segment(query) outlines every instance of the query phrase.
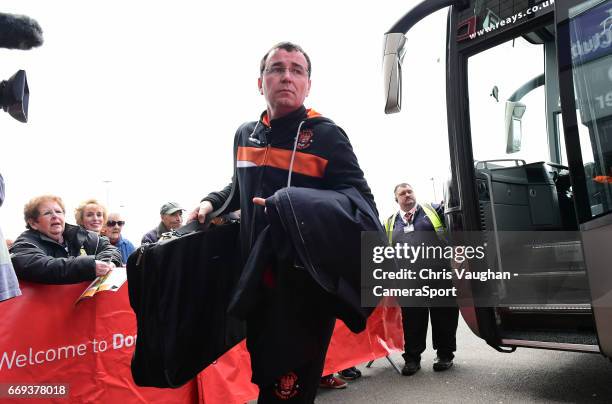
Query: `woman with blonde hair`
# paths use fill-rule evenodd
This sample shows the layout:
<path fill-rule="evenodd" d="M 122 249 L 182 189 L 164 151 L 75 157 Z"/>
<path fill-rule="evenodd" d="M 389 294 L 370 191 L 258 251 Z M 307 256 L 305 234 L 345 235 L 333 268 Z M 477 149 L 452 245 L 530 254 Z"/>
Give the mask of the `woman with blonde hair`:
<path fill-rule="evenodd" d="M 75 215 L 76 223 L 87 230 L 100 234 L 103 226 L 106 222 L 108 218 L 108 214 L 105 206 L 103 205 L 95 199 L 88 199 L 80 204 L 75 211 Z"/>

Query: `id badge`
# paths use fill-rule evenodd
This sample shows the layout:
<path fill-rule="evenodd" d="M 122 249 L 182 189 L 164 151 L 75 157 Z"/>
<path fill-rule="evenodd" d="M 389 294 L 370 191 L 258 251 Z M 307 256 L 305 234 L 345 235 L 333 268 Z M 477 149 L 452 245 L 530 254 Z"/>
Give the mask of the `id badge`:
<path fill-rule="evenodd" d="M 411 223 L 409 224 L 403 228 L 404 233 L 408 233 L 414 231 L 414 225 Z"/>

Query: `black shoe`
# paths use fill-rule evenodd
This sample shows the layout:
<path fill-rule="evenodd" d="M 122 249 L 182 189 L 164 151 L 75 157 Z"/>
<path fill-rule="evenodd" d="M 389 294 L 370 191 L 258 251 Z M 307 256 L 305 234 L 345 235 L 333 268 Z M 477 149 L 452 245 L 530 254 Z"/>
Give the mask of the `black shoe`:
<path fill-rule="evenodd" d="M 450 369 L 453 365 L 453 359 L 435 357 L 437 358 L 434 360 L 433 369 L 435 371 L 444 371 Z"/>
<path fill-rule="evenodd" d="M 402 375 L 406 376 L 410 376 L 416 373 L 420 370 L 421 366 L 420 367 L 420 362 L 412 361 L 407 361 L 401 371 Z"/>
<path fill-rule="evenodd" d="M 360 371 L 355 367 L 350 367 L 339 372 L 340 377 L 341 377 L 345 380 L 354 380 L 362 376 L 361 371 Z"/>

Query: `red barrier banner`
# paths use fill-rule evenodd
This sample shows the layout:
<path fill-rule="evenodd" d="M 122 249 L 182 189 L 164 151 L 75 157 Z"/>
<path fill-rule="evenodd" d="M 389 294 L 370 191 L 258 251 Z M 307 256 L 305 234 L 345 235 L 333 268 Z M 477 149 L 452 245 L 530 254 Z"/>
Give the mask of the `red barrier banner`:
<path fill-rule="evenodd" d="M 243 404 L 250 400 L 256 399 L 258 394 L 258 387 L 251 383 L 251 371 L 250 356 L 246 347 L 246 341 L 242 341 L 216 361 L 201 372 L 197 377 L 200 399 L 200 403 L 207 404 Z"/>
<path fill-rule="evenodd" d="M 324 368 L 324 374 L 330 374 L 349 367 L 383 357 L 395 350 L 403 350 L 403 333 L 400 308 L 396 305 L 382 304 L 372 314 L 368 320 L 367 329 L 358 334 L 352 333 L 342 321 L 337 321 L 328 351 Z M 224 403 L 231 404 L 240 404 L 256 398 L 258 393 L 258 387 L 251 383 L 250 356 L 243 341 L 198 375 L 199 394 L 201 403 L 210 404 Z"/>
<path fill-rule="evenodd" d="M 130 362 L 136 338 L 136 318 L 129 304 L 126 283 L 116 292 L 102 292 L 75 305 L 76 301 L 88 284 L 84 283 L 73 285 L 44 285 L 20 282 L 23 295 L 0 303 L 0 401 L 30 397 L 30 401 L 69 403 L 95 402 L 100 403 L 198 403 L 197 382 L 193 381 L 176 390 L 137 387 L 131 379 Z M 62 386 L 68 391 L 62 398 L 60 394 Z M 40 385 L 53 384 L 51 388 Z"/>
<path fill-rule="evenodd" d="M 170 403 L 241 404 L 257 397 L 257 387 L 251 383 L 250 357 L 243 341 L 198 375 L 197 379 L 178 389 L 145 388 L 136 386 L 131 377 L 130 362 L 136 339 L 136 318 L 130 307 L 126 284 L 116 292 L 103 292 L 74 304 L 88 283 L 72 285 L 44 285 L 21 282 L 22 296 L 0 303 L 0 402 L 16 401 L 27 397 L 30 401 L 66 403 L 92 402 L 97 403 Z M 394 306 L 379 306 L 370 317 L 365 331 L 355 335 L 339 320 L 336 325 L 326 360 L 325 369 L 326 374 L 387 355 L 391 350 L 401 350 L 403 342 L 400 308 Z"/>
<path fill-rule="evenodd" d="M 403 351 L 403 334 L 401 310 L 397 305 L 390 306 L 382 303 L 371 315 L 368 319 L 366 331 L 356 334 L 351 332 L 342 321 L 337 321 L 332 339 L 329 346 L 324 367 L 324 374 L 330 374 L 350 367 L 365 362 L 383 357 L 394 351 Z"/>

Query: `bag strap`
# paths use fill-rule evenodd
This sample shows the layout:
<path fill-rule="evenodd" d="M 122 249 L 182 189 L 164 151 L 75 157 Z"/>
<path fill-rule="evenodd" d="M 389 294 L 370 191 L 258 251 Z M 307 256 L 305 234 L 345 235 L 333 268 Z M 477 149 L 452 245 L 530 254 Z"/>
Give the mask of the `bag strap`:
<path fill-rule="evenodd" d="M 221 215 L 228 207 L 235 193 L 237 186 L 237 153 L 240 131 L 235 135 L 233 151 L 233 166 L 232 187 L 229 196 L 221 207 L 207 215 L 205 222 L 201 224 L 197 219 L 177 229 L 172 233 L 179 237 L 198 231 L 204 231 L 208 229 L 212 220 Z"/>

